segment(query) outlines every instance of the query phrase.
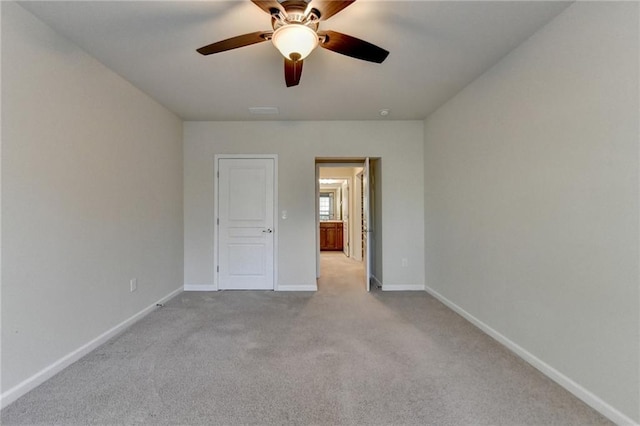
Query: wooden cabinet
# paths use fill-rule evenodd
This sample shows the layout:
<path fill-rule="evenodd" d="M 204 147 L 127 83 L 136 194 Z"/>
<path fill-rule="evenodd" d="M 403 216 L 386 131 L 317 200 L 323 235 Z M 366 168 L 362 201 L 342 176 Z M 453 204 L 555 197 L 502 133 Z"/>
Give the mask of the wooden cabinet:
<path fill-rule="evenodd" d="M 320 222 L 320 250 L 330 250 L 343 251 L 343 226 L 342 222 Z"/>

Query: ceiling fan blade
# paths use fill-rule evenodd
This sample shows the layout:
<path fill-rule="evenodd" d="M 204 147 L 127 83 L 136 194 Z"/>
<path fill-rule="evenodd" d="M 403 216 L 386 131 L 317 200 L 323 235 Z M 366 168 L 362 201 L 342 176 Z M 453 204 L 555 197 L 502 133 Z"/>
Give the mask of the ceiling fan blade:
<path fill-rule="evenodd" d="M 272 32 L 267 32 L 259 31 L 234 37 L 211 44 L 197 49 L 197 52 L 203 55 L 208 55 L 221 52 L 246 46 L 266 41 L 268 36 L 272 34 Z"/>
<path fill-rule="evenodd" d="M 303 60 L 293 61 L 284 57 L 284 66 L 286 86 L 289 87 L 295 86 L 299 84 L 302 72 L 303 64 Z"/>
<path fill-rule="evenodd" d="M 313 0 L 311 6 L 316 9 L 320 12 L 320 20 L 326 20 L 338 13 L 356 1 L 354 0 Z"/>
<path fill-rule="evenodd" d="M 370 43 L 348 35 L 333 31 L 326 31 L 317 33 L 321 36 L 325 36 L 325 41 L 319 45 L 324 48 L 344 55 L 363 60 L 378 63 L 382 63 L 387 57 L 389 53 L 388 51 Z"/>
<path fill-rule="evenodd" d="M 251 0 L 254 4 L 261 8 L 262 10 L 271 15 L 271 11 L 272 9 L 276 9 L 282 11 L 284 11 L 283 7 L 280 4 L 277 0 Z"/>

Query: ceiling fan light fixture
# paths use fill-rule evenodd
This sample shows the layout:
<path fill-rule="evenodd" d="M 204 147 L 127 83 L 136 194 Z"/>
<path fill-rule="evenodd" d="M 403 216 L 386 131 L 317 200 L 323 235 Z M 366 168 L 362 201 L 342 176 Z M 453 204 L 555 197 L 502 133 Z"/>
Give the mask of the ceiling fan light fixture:
<path fill-rule="evenodd" d="M 305 59 L 318 45 L 318 35 L 314 30 L 303 24 L 291 23 L 278 28 L 274 32 L 272 38 L 272 42 L 285 58 L 296 61 Z"/>

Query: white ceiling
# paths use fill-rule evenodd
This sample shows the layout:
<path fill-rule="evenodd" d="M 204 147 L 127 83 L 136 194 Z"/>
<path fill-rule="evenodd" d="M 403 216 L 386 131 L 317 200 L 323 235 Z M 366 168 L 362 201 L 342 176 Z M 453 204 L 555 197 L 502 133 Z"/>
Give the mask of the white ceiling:
<path fill-rule="evenodd" d="M 267 42 L 209 56 L 201 56 L 195 49 L 219 40 L 246 33 L 270 29 L 270 17 L 248 0 L 232 1 L 37 1 L 20 3 L 28 10 L 106 65 L 185 120 L 334 120 L 423 119 L 566 8 L 569 2 L 517 1 L 358 1 L 320 25 L 320 29 L 333 29 L 365 40 L 391 51 L 383 65 L 353 59 L 321 48 L 313 52 L 305 61 L 300 86 L 289 88 L 285 87 L 282 57 L 271 43 Z M 248 107 L 275 106 L 280 110 L 278 115 L 260 116 L 250 115 Z M 378 111 L 385 108 L 392 110 L 386 118 L 380 116 Z"/>

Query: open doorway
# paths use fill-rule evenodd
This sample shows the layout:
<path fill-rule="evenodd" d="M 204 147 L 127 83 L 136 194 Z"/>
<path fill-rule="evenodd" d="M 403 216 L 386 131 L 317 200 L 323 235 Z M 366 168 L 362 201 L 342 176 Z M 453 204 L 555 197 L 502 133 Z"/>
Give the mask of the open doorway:
<path fill-rule="evenodd" d="M 372 173 L 373 167 L 367 167 L 368 159 L 349 160 L 317 159 L 316 166 L 317 270 L 317 277 L 338 276 L 345 277 L 345 274 L 355 274 L 360 278 L 352 277 L 344 282 L 355 282 L 359 289 L 369 290 L 381 281 L 376 278 L 368 279 L 374 275 L 370 272 L 375 270 L 375 231 L 373 210 L 375 206 L 373 193 L 369 187 L 373 177 Z"/>

